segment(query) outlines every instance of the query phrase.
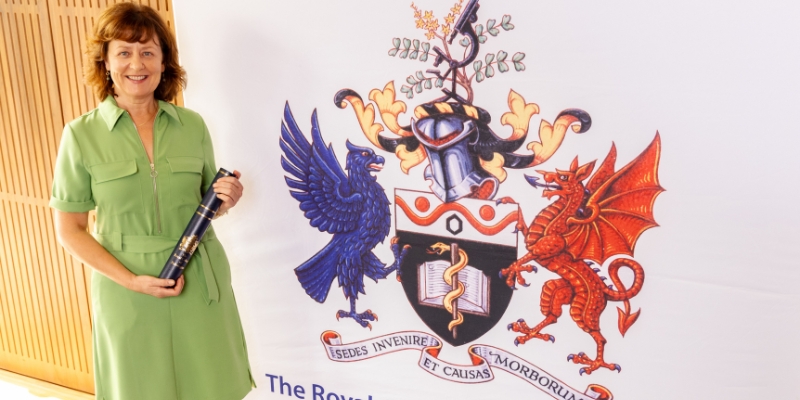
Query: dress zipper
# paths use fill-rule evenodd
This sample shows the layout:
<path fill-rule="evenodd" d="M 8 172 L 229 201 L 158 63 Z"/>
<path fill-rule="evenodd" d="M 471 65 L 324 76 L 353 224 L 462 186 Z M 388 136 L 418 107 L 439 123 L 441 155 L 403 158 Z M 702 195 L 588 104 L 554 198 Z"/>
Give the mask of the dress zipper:
<path fill-rule="evenodd" d="M 158 173 L 155 169 L 155 167 L 153 163 L 150 164 L 151 170 L 150 175 L 152 179 L 153 183 L 153 190 L 155 210 L 156 221 L 157 233 L 160 234 L 162 233 L 160 214 L 160 210 L 159 205 L 157 187 L 157 179 Z"/>
<path fill-rule="evenodd" d="M 162 231 L 159 204 L 157 188 L 157 179 L 158 173 L 155 169 L 154 162 L 150 162 L 150 177 L 152 178 L 153 188 L 153 193 L 155 213 L 156 227 L 157 233 L 161 235 Z M 136 131 L 145 154 L 147 156 L 146 149 L 140 135 L 139 134 L 138 129 L 134 122 L 134 127 Z M 153 122 L 153 159 L 155 159 L 155 119 Z"/>

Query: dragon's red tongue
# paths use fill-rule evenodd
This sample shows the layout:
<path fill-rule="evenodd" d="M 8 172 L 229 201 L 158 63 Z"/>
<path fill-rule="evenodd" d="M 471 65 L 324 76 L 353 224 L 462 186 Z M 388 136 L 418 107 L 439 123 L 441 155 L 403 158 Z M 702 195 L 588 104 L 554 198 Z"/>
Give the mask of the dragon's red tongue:
<path fill-rule="evenodd" d="M 378 170 L 382 170 L 383 166 L 378 164 L 372 163 L 367 165 L 369 166 L 367 167 L 372 168 Z"/>

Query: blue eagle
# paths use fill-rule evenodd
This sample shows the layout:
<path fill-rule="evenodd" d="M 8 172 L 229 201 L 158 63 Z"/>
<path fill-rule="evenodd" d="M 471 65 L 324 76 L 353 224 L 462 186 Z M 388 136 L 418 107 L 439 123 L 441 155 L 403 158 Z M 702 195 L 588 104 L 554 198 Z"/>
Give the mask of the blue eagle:
<path fill-rule="evenodd" d="M 369 321 L 377 321 L 377 315 L 370 310 L 360 313 L 356 311 L 356 302 L 359 293 L 364 294 L 364 275 L 376 281 L 386 278 L 392 271 L 398 271 L 408 247 L 400 248 L 394 238 L 391 244 L 395 259 L 391 265 L 385 265 L 371 251 L 388 236 L 391 225 L 390 204 L 384 189 L 373 174 L 382 170 L 385 160 L 371 149 L 346 142 L 348 152 L 344 171 L 331 146 L 324 143 L 319 126 L 316 109 L 311 116 L 312 142 L 308 141 L 297 125 L 287 101 L 284 111 L 284 120 L 281 126 L 280 146 L 282 150 L 281 166 L 288 173 L 285 180 L 290 189 L 290 195 L 299 202 L 299 208 L 310 221 L 311 226 L 334 235 L 329 243 L 312 257 L 295 269 L 296 276 L 306 293 L 319 303 L 324 303 L 335 277 L 350 303 L 350 311 L 338 310 L 336 318 L 352 318 L 363 327 L 371 328 Z"/>

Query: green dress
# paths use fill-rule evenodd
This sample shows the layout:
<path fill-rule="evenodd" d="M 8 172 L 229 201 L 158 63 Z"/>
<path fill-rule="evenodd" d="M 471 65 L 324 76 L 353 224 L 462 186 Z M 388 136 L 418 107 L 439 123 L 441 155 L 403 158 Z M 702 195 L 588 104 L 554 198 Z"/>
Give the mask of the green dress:
<path fill-rule="evenodd" d="M 66 212 L 86 212 L 97 208 L 97 218 L 93 236 L 132 273 L 158 276 L 217 171 L 207 126 L 197 113 L 162 101 L 154 122 L 154 163 L 152 167 L 130 116 L 109 96 L 94 110 L 67 124 L 64 130 L 56 163 L 50 207 Z M 93 340 L 96 397 L 102 400 L 241 400 L 254 386 L 250 371 L 245 342 L 231 284 L 230 269 L 225 252 L 210 227 L 185 271 L 185 286 L 180 296 L 161 299 L 128 290 L 95 271 L 92 276 Z"/>

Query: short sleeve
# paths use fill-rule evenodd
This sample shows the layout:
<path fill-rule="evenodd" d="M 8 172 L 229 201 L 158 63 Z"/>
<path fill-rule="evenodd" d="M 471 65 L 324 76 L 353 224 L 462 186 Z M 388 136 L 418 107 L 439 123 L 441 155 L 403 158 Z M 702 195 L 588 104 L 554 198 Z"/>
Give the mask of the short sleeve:
<path fill-rule="evenodd" d="M 85 166 L 79 144 L 71 128 L 67 124 L 63 132 L 55 165 L 52 190 L 49 206 L 58 210 L 66 212 L 87 212 L 93 210 L 96 206 L 92 195 L 91 184 L 91 176 Z"/>
<path fill-rule="evenodd" d="M 217 173 L 218 172 L 216 167 L 212 141 L 207 126 L 203 120 L 203 143 L 202 143 L 204 155 L 204 162 L 202 174 L 202 193 L 206 192 Z"/>

